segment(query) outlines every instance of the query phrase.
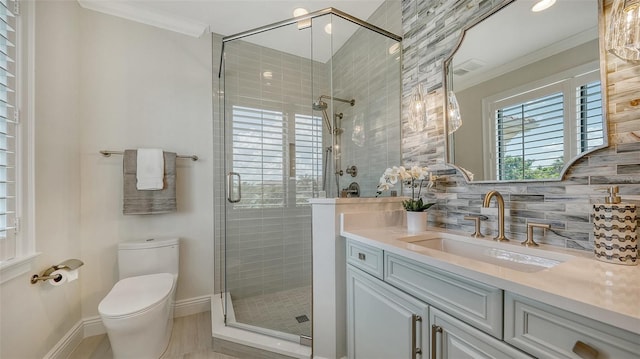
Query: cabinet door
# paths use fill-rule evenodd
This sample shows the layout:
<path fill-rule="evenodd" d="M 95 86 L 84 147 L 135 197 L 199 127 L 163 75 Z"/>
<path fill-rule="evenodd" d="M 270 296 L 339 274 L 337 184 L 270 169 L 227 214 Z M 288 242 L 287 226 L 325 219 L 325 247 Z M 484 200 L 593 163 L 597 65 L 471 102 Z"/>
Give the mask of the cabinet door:
<path fill-rule="evenodd" d="M 363 359 L 416 358 L 421 351 L 427 353 L 428 349 L 422 346 L 428 343 L 427 331 L 428 305 L 349 265 L 347 271 L 347 320 L 348 342 L 348 355 L 350 359 L 359 358 Z"/>
<path fill-rule="evenodd" d="M 603 323 L 538 302 L 531 299 L 507 292 L 505 296 L 505 341 L 540 358 L 566 359 L 585 358 L 612 359 L 640 359 L 640 335 L 607 325 Z"/>
<path fill-rule="evenodd" d="M 533 358 L 526 354 L 493 337 L 486 334 L 431 306 L 430 311 L 431 335 L 430 344 L 432 351 L 429 358 L 434 359 L 469 359 L 492 358 L 496 359 L 511 358 Z"/>

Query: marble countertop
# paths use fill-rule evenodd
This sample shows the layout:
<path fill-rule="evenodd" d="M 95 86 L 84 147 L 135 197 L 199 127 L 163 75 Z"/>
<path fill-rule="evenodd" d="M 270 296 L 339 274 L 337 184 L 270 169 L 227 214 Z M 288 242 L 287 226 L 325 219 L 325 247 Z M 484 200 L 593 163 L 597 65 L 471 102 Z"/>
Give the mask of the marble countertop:
<path fill-rule="evenodd" d="M 524 272 L 416 245 L 406 240 L 410 236 L 428 236 L 434 233 L 443 233 L 438 229 L 430 229 L 426 232 L 408 233 L 403 223 L 404 211 L 393 211 L 389 212 L 377 212 L 342 214 L 341 227 L 341 235 L 348 238 L 475 280 L 590 318 L 640 335 L 640 266 L 626 266 L 602 262 L 595 259 L 592 253 L 544 245 L 528 251 L 550 258 L 562 258 L 563 262 L 552 267 L 535 272 Z M 473 241 L 484 241 L 477 243 L 487 245 L 495 242 L 487 238 L 477 239 L 468 237 Z M 519 242 L 512 241 L 505 245 L 512 245 L 515 251 L 523 251 Z M 449 233 L 467 236 L 470 234 L 451 231 L 445 231 Z"/>

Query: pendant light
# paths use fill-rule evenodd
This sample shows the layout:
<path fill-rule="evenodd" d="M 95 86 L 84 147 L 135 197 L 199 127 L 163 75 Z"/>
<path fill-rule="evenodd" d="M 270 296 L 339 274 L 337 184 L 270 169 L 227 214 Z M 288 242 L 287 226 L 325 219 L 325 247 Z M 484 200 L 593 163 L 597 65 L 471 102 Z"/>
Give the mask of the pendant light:
<path fill-rule="evenodd" d="M 412 91 L 409 107 L 410 107 L 409 126 L 414 132 L 418 132 L 423 130 L 426 126 L 426 105 L 424 93 L 422 84 L 418 82 L 415 86 Z"/>
<path fill-rule="evenodd" d="M 453 90 L 453 68 L 447 69 L 448 82 L 451 88 L 447 92 L 447 101 L 446 108 L 447 112 L 448 132 L 449 135 L 454 132 L 462 126 L 462 122 L 460 110 L 458 101 L 454 91 Z"/>
<path fill-rule="evenodd" d="M 640 0 L 614 0 L 611 10 L 611 15 L 606 36 L 606 49 L 613 54 L 624 60 L 640 61 Z"/>
<path fill-rule="evenodd" d="M 451 134 L 462 126 L 462 122 L 459 105 L 454 91 L 448 91 L 447 100 L 448 122 L 448 133 Z"/>

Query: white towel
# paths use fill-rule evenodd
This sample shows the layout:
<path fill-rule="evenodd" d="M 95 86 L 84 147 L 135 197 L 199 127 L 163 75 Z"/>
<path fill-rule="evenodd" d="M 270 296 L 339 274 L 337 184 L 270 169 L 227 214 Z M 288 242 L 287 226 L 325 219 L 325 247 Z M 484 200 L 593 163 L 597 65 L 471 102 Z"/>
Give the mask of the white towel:
<path fill-rule="evenodd" d="M 137 169 L 136 176 L 137 182 L 135 187 L 139 190 L 162 190 L 164 186 L 164 158 L 162 149 L 144 149 L 142 148 L 137 150 Z"/>

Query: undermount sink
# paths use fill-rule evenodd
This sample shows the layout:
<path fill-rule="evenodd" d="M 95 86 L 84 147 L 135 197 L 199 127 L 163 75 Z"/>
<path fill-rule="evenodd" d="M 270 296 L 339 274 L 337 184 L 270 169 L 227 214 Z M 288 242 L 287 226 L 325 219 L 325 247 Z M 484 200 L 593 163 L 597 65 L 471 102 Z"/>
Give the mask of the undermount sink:
<path fill-rule="evenodd" d="M 548 253 L 538 249 L 533 249 L 525 247 L 520 247 L 510 244 L 499 243 L 484 239 L 472 239 L 461 236 L 444 233 L 434 233 L 429 235 L 419 236 L 411 236 L 403 238 L 401 240 L 416 246 L 427 248 L 507 268 L 522 272 L 535 272 L 556 266 L 572 258 L 570 255 L 550 252 Z"/>

